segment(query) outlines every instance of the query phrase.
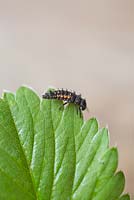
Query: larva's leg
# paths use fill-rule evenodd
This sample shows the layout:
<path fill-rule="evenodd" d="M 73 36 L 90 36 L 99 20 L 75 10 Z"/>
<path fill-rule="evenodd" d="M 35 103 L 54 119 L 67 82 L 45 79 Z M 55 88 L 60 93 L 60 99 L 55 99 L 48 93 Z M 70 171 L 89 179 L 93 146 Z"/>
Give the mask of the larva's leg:
<path fill-rule="evenodd" d="M 63 105 L 62 104 L 59 108 L 59 109 L 63 108 L 61 107 L 67 104 L 69 102 L 64 102 Z"/>
<path fill-rule="evenodd" d="M 69 102 L 65 102 L 64 101 L 63 106 L 67 104 Z"/>
<path fill-rule="evenodd" d="M 82 111 L 80 107 L 79 108 L 79 113 L 81 119 L 82 117 Z"/>
<path fill-rule="evenodd" d="M 79 108 L 76 104 L 76 112 L 78 116 L 79 113 Z"/>

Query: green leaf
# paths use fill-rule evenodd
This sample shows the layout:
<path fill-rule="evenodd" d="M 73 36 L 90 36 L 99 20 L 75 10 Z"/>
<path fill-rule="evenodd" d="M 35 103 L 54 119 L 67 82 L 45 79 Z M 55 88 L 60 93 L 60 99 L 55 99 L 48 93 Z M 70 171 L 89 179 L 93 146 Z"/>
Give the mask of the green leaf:
<path fill-rule="evenodd" d="M 71 104 L 64 108 L 61 101 L 57 100 L 41 100 L 34 91 L 26 87 L 22 87 L 17 90 L 16 94 L 10 93 L 4 93 L 3 97 L 0 101 L 0 200 L 64 200 L 129 200 L 129 195 L 120 196 L 123 191 L 125 182 L 123 172 L 116 172 L 118 161 L 118 154 L 116 148 L 109 148 L 108 130 L 104 128 L 98 129 L 98 122 L 93 118 L 85 122 L 77 113 L 76 105 Z"/>
<path fill-rule="evenodd" d="M 129 194 L 126 194 L 124 195 L 117 199 L 120 200 L 130 200 L 130 198 Z"/>

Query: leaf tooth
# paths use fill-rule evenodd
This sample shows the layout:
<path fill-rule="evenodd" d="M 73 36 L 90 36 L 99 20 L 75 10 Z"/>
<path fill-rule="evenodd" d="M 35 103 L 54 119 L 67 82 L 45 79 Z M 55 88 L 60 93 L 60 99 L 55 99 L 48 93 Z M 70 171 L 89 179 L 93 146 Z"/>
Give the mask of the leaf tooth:
<path fill-rule="evenodd" d="M 19 147 L 19 149 L 17 150 L 21 151 L 21 158 L 25 164 L 27 171 L 23 172 L 28 174 L 26 175 L 30 177 L 30 184 L 32 185 L 33 189 L 33 191 L 36 197 L 36 194 L 33 181 L 33 177 L 31 173 L 25 153 L 26 153 L 22 147 L 22 143 L 19 136 L 18 132 L 18 128 L 17 126 L 18 124 L 16 122 L 16 105 L 15 96 L 11 93 L 6 93 L 4 94 L 4 98 L 5 104 L 6 104 L 8 108 L 7 108 L 9 113 L 8 114 L 8 115 L 10 119 L 9 124 L 9 128 L 13 128 L 12 132 L 10 133 L 14 134 L 14 143 L 18 143 L 17 144 Z M 18 114 L 20 113 L 18 112 L 17 112 Z"/>
<path fill-rule="evenodd" d="M 77 134 L 75 141 L 76 139 L 76 151 L 78 152 L 82 147 L 82 146 L 86 145 L 87 141 L 88 141 L 89 144 L 90 142 L 96 133 L 97 133 L 98 129 L 98 124 L 96 119 L 95 118 L 91 118 L 91 119 L 85 122 L 81 128 L 81 129 L 78 135 Z"/>
<path fill-rule="evenodd" d="M 123 195 L 119 198 L 116 200 L 130 200 L 130 198 L 129 194 L 125 194 Z"/>
<path fill-rule="evenodd" d="M 102 189 L 99 193 L 97 193 L 95 197 L 94 196 L 92 200 L 115 200 L 122 192 L 124 188 L 125 180 L 125 178 L 123 172 L 120 171 L 116 173 L 115 176 L 111 177 L 111 178 L 107 183 Z"/>
<path fill-rule="evenodd" d="M 117 148 L 113 147 L 113 148 L 107 150 L 102 156 L 100 160 L 99 166 L 100 164 L 100 166 L 97 171 L 98 171 L 97 174 L 98 174 L 97 177 L 96 182 L 94 186 L 94 188 L 92 192 L 92 198 L 103 189 L 103 186 L 104 188 L 106 183 L 107 185 L 107 181 L 113 176 L 115 171 L 116 171 L 118 163 L 118 155 Z"/>
<path fill-rule="evenodd" d="M 93 137 L 89 145 L 88 152 L 87 149 L 87 144 L 85 148 L 80 150 L 82 151 L 80 152 L 78 152 L 77 159 L 76 171 L 75 176 L 73 192 L 74 194 L 75 192 L 79 194 L 81 193 L 81 185 L 85 185 L 87 181 L 87 179 L 89 179 L 91 168 L 95 170 L 94 166 L 97 166 L 97 164 L 95 165 L 94 163 L 99 162 L 99 157 L 102 156 L 103 152 L 107 149 L 108 145 L 108 131 L 106 128 L 102 128 L 104 129 L 99 130 L 97 134 Z M 88 187 L 87 185 L 86 187 Z"/>

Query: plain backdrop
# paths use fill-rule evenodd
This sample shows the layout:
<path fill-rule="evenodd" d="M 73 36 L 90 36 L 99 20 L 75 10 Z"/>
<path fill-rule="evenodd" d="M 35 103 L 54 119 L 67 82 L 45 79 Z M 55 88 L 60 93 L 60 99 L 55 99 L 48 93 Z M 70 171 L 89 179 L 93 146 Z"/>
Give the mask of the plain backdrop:
<path fill-rule="evenodd" d="M 110 133 L 110 146 L 118 146 L 119 154 L 119 169 L 124 171 L 126 178 L 126 184 L 125 191 L 134 194 L 134 0 L 66 0 L 4 0 L 0 0 L 0 93 L 5 89 L 15 92 L 18 87 L 23 84 L 33 87 L 40 95 L 50 86 L 72 89 L 86 97 L 90 112 L 84 112 L 85 118 L 94 116 L 100 121 L 100 127 L 104 126 L 108 126 Z"/>

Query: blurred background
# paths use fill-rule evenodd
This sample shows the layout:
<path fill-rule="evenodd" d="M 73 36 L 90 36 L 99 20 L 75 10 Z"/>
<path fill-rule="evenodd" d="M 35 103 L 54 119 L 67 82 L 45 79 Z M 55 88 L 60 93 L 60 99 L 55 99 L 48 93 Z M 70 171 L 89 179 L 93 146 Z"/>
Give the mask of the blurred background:
<path fill-rule="evenodd" d="M 96 116 L 100 123 L 100 126 L 108 126 L 110 133 L 111 145 L 118 146 L 119 152 L 119 169 L 124 171 L 126 178 L 126 184 L 125 191 L 129 192 L 134 195 L 134 101 L 134 0 L 93 0 L 95 1 L 87 0 L 55 0 L 40 0 L 36 1 L 32 0 L 11 0 L 0 1 L 0 93 L 5 89 L 14 91 L 22 84 L 28 85 L 35 89 L 40 95 L 50 86 L 72 89 L 83 95 L 87 100 L 90 112 L 84 112 L 85 118 Z"/>

